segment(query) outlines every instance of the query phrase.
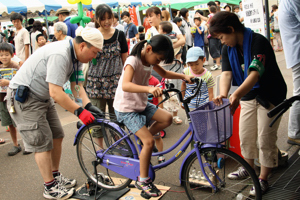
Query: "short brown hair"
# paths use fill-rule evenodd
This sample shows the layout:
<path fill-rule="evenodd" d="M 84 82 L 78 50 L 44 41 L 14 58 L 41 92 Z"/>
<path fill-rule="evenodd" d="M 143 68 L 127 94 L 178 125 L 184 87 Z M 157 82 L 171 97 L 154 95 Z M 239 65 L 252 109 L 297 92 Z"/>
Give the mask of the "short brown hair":
<path fill-rule="evenodd" d="M 232 33 L 232 29 L 229 27 L 232 27 L 233 28 L 235 32 L 243 32 L 244 28 L 244 26 L 239 20 L 238 16 L 234 13 L 229 12 L 225 11 L 221 11 L 217 13 L 211 18 L 209 29 L 210 33 L 213 36 L 211 37 L 216 37 L 219 33 L 223 33 L 228 34 Z"/>
<path fill-rule="evenodd" d="M 154 6 L 149 8 L 148 8 L 146 12 L 146 17 L 148 17 L 153 13 L 157 15 L 159 14 L 161 19 L 162 15 L 161 11 L 158 7 Z"/>
<path fill-rule="evenodd" d="M 171 23 L 167 21 L 163 21 L 158 25 L 160 25 L 164 33 L 170 34 L 168 33 L 172 32 L 172 30 L 173 28 Z"/>

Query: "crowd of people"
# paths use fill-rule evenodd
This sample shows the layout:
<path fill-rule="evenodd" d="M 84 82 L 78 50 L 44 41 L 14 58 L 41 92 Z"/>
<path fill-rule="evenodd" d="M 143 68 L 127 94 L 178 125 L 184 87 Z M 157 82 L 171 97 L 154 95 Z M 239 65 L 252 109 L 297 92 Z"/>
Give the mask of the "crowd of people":
<path fill-rule="evenodd" d="M 29 26 L 25 28 L 22 24 L 23 18 L 20 13 L 11 14 L 11 21 L 15 27 L 15 31 L 3 28 L 4 39 L 0 44 L 0 68 L 14 68 L 19 71 L 12 80 L 0 79 L 0 87 L 7 86 L 7 92 L 0 95 L 1 126 L 8 126 L 13 142 L 13 148 L 7 153 L 10 157 L 22 151 L 16 135 L 18 129 L 22 137 L 25 148 L 23 154 L 34 153 L 35 159 L 44 181 L 44 197 L 49 199 L 68 198 L 74 193 L 75 180 L 64 177 L 59 170 L 62 144 L 64 133 L 56 111 L 54 102 L 75 115 L 86 125 L 92 123 L 95 119 L 91 112 L 99 113 L 108 112 L 116 115 L 118 121 L 124 123 L 127 128 L 141 139 L 143 146 L 140 156 L 140 174 L 136 182 L 136 187 L 141 190 L 145 198 L 160 196 L 161 192 L 157 189 L 148 176 L 148 171 L 152 150 L 156 144 L 158 151 L 163 151 L 163 143 L 159 132 L 172 124 L 180 125 L 184 121 L 177 116 L 181 105 L 176 95 L 158 108 L 148 101 L 147 93 L 153 94 L 155 105 L 162 94 L 162 80 L 172 83 L 176 89 L 183 90 L 183 97 L 192 96 L 194 84 L 189 80 L 194 77 L 200 77 L 203 81 L 200 95 L 189 103 L 189 109 L 193 110 L 209 101 L 214 101 L 217 105 L 222 104 L 222 98 L 229 98 L 233 115 L 238 105 L 241 104 L 240 133 L 242 154 L 247 162 L 254 168 L 254 159 L 259 157 L 261 165 L 260 181 L 263 193 L 268 189 L 268 176 L 272 168 L 278 166 L 277 131 L 280 120 L 271 128 L 267 126 L 273 120 L 267 118 L 266 113 L 285 99 L 287 88 L 276 61 L 273 47 L 265 37 L 243 26 L 244 16 L 242 5 L 234 7 L 232 13 L 230 6 L 220 7 L 220 1 L 212 1 L 208 3 L 209 15 L 205 17 L 203 11 L 197 10 L 192 21 L 189 17 L 189 9 L 183 8 L 177 12 L 172 21 L 168 11 L 154 6 L 147 9 L 144 25 L 137 27 L 132 21 L 129 12 L 125 11 L 121 13 L 122 24 L 117 13 L 113 13 L 112 9 L 106 4 L 97 5 L 95 16 L 85 28 L 71 23 L 68 9 L 57 9 L 58 22 L 50 24 L 47 32 L 40 21 L 29 20 Z M 213 57 L 214 63 L 210 70 L 222 70 L 220 82 L 220 96 L 214 97 L 212 92 L 216 82 L 207 68 L 209 57 Z M 277 52 L 283 49 L 280 37 L 277 8 L 276 4 L 272 13 L 274 17 L 274 36 L 277 40 Z M 229 179 L 247 178 L 248 174 L 241 168 L 227 175 Z M 180 60 L 184 68 L 177 73 L 170 71 L 174 59 Z M 101 132 L 94 131 L 93 135 L 101 147 L 102 137 Z M 232 81 L 239 88 L 229 97 L 229 89 Z M 290 142 L 300 145 L 296 137 L 291 135 Z M 165 162 L 164 156 L 158 156 L 158 163 Z M 290 126 L 298 126 L 299 121 Z M 255 195 L 254 188 L 249 193 Z M 298 74 L 298 68 L 293 73 Z M 0 138 L 0 143 L 6 142 Z M 257 148 L 255 140 L 259 141 Z M 156 122 L 150 124 L 151 120 Z"/>

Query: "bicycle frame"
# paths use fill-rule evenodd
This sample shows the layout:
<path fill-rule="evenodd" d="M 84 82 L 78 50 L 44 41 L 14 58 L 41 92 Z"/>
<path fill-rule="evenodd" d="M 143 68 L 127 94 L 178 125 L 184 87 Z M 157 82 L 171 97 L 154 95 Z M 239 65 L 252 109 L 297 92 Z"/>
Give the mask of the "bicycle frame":
<path fill-rule="evenodd" d="M 118 131 L 123 137 L 118 140 L 109 147 L 108 149 L 96 152 L 98 164 L 115 172 L 133 180 L 135 180 L 137 176 L 139 176 L 139 171 L 140 167 L 137 150 L 130 137 L 133 133 L 129 132 L 129 135 L 115 123 L 108 120 L 98 119 L 97 120 L 98 123 L 105 123 L 110 125 Z M 157 156 L 169 153 L 181 144 L 191 131 L 192 133 L 188 139 L 181 147 L 176 154 L 169 159 L 162 163 L 152 166 L 150 163 L 149 170 L 149 176 L 154 182 L 155 178 L 155 171 L 168 166 L 180 158 L 186 150 L 194 138 L 194 134 L 192 125 L 193 124 L 189 123 L 189 127 L 176 143 L 166 150 L 162 152 L 154 153 L 153 152 L 152 156 Z M 194 143 L 194 149 L 189 152 L 185 157 L 181 165 L 179 176 L 180 182 L 181 183 L 182 172 L 185 165 L 186 160 L 192 153 L 196 152 L 202 172 L 214 190 L 216 191 L 217 189 L 210 180 L 205 172 L 204 167 L 209 167 L 210 171 L 216 176 L 219 181 L 221 180 L 208 164 L 202 162 L 200 151 L 201 148 L 205 148 L 212 147 L 220 148 L 223 146 L 219 144 L 204 144 L 199 146 L 199 142 Z M 122 140 L 126 140 L 131 148 L 133 154 L 133 158 L 126 157 L 122 156 L 112 155 L 106 154 L 110 149 L 119 144 Z M 84 124 L 78 131 L 75 137 L 74 144 L 75 146 L 77 143 L 77 139 L 81 131 L 85 126 Z M 139 153 L 141 150 L 141 146 L 138 142 L 138 137 L 134 135 L 138 147 Z"/>

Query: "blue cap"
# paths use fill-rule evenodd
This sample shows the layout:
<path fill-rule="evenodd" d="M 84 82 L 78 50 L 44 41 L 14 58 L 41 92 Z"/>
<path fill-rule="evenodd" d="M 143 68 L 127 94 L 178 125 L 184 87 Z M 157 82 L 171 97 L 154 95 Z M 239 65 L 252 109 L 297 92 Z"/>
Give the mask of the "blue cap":
<path fill-rule="evenodd" d="M 192 62 L 196 62 L 198 60 L 200 56 L 203 56 L 204 58 L 204 51 L 199 47 L 194 47 L 190 48 L 187 52 L 186 59 L 186 63 Z"/>

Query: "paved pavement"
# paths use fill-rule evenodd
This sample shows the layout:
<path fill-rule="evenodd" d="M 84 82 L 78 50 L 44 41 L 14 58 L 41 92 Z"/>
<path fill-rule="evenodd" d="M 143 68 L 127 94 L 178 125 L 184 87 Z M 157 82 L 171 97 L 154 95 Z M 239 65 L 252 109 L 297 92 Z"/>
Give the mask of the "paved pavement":
<path fill-rule="evenodd" d="M 43 189 L 43 182 L 36 164 L 35 163 L 33 155 L 23 155 L 20 153 L 12 157 L 7 156 L 8 151 L 12 145 L 11 139 L 9 133 L 5 132 L 5 127 L 0 127 L 0 138 L 4 138 L 6 140 L 5 144 L 0 145 L 0 199 L 7 200 L 38 200 L 43 199 L 42 195 Z M 79 187 L 87 180 L 81 169 L 78 163 L 75 148 L 73 145 L 74 137 L 76 133 L 76 127 L 77 117 L 66 111 L 58 105 L 57 106 L 58 112 L 66 135 L 63 144 L 63 151 L 60 170 L 66 177 L 75 178 L 78 182 Z M 162 198 L 163 200 L 176 199 L 182 200 L 187 198 L 184 192 L 184 188 L 179 186 L 179 169 L 184 156 L 166 168 L 157 171 L 155 183 L 170 186 L 172 191 L 167 192 L 165 196 Z M 291 156 L 298 148 L 298 147 L 287 144 L 287 133 L 288 111 L 282 118 L 278 133 L 278 147 L 282 150 L 288 151 Z M 164 140 L 165 149 L 174 144 L 188 126 L 184 124 L 182 125 L 172 125 L 166 129 L 167 134 Z M 286 69 L 284 53 L 279 51 L 276 55 L 279 66 L 288 86 L 288 97 L 292 97 L 292 79 L 291 70 Z M 220 74 L 220 70 L 211 72 L 215 78 Z M 176 149 L 166 156 L 168 158 L 175 154 L 178 149 Z M 181 110 L 178 115 L 183 119 L 185 119 L 184 112 Z M 23 146 L 20 135 L 18 135 L 19 143 Z M 210 59 L 210 67 L 212 64 L 212 60 Z M 152 162 L 156 162 L 154 159 Z"/>

